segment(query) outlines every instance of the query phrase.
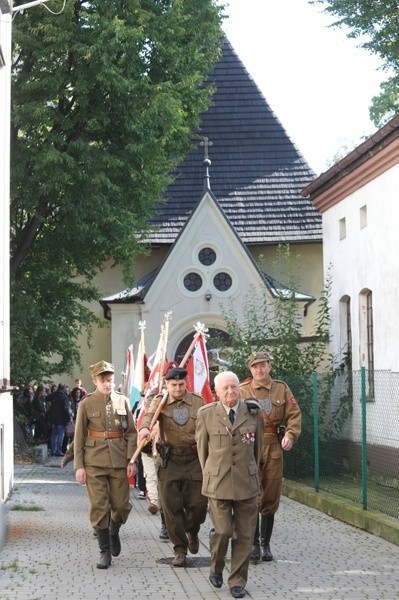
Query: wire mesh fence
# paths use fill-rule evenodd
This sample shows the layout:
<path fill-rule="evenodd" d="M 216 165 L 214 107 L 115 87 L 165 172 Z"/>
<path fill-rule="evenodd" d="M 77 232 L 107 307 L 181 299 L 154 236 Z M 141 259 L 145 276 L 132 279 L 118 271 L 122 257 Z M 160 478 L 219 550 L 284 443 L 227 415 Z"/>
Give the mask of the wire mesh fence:
<path fill-rule="evenodd" d="M 399 518 L 399 373 L 388 371 L 375 371 L 371 373 L 363 369 L 358 371 L 322 374 L 314 373 L 305 377 L 284 377 L 297 399 L 302 411 L 302 431 L 300 439 L 291 452 L 285 453 L 285 477 L 327 492 L 335 494 L 358 503 L 365 509 L 374 509 L 393 517 Z"/>

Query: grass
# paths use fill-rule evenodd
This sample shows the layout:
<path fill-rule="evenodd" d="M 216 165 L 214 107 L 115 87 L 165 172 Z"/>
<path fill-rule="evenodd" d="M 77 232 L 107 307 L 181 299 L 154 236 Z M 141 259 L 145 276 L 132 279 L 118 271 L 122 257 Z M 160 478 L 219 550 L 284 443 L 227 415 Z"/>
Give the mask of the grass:
<path fill-rule="evenodd" d="M 11 511 L 21 511 L 36 512 L 45 510 L 43 508 L 36 505 L 15 504 L 8 509 Z"/>
<path fill-rule="evenodd" d="M 0 570 L 4 570 L 2 571 L 9 570 L 13 570 L 11 571 L 16 572 L 19 570 L 18 561 L 19 560 L 15 559 L 6 565 L 5 563 L 0 563 Z"/>

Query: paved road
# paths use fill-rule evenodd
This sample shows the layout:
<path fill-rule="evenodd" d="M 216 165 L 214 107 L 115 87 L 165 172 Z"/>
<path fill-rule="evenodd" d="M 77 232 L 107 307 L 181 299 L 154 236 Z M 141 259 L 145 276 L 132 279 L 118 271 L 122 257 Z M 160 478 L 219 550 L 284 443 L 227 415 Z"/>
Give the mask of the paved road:
<path fill-rule="evenodd" d="M 201 545 L 198 556 L 189 556 L 187 569 L 177 569 L 170 566 L 173 555 L 171 543 L 159 541 L 160 518 L 149 514 L 145 500 L 139 500 L 135 489 L 131 490 L 133 508 L 127 525 L 121 530 L 122 552 L 107 570 L 98 570 L 95 565 L 99 552 L 89 524 L 86 490 L 75 483 L 71 465 L 62 471 L 54 458 L 44 465 L 16 465 L 14 493 L 8 503 L 8 539 L 0 554 L 0 600 L 115 600 L 124 599 L 211 600 L 232 598 L 227 587 L 216 590 L 209 582 L 209 519 L 200 532 Z M 263 600 L 399 600 L 399 546 L 335 520 L 316 510 L 283 497 L 277 517 L 272 542 L 274 562 L 251 565 L 247 587 L 248 598 Z"/>

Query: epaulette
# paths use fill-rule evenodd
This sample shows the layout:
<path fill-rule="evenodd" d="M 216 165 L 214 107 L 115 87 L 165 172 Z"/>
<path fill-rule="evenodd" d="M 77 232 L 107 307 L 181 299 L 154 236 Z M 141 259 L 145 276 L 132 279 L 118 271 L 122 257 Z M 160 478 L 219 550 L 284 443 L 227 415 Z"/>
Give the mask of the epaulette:
<path fill-rule="evenodd" d="M 252 381 L 254 379 L 251 377 L 249 377 L 244 380 L 244 381 L 240 383 L 240 387 L 244 385 L 246 385 Z"/>
<path fill-rule="evenodd" d="M 199 398 L 203 400 L 204 400 L 203 396 L 202 396 L 199 394 L 195 392 L 189 392 L 190 394 Z"/>
<path fill-rule="evenodd" d="M 247 407 L 248 411 L 252 414 L 257 414 L 260 409 L 261 411 L 261 407 L 258 401 L 255 397 L 250 397 L 243 400 Z"/>
<path fill-rule="evenodd" d="M 286 387 L 288 387 L 288 384 L 282 380 L 274 379 L 272 379 L 272 383 L 277 383 L 282 384 Z"/>
<path fill-rule="evenodd" d="M 201 406 L 199 410 L 204 410 L 208 409 L 212 407 L 216 407 L 218 403 L 219 402 L 211 402 L 209 403 L 204 404 L 206 405 Z"/>

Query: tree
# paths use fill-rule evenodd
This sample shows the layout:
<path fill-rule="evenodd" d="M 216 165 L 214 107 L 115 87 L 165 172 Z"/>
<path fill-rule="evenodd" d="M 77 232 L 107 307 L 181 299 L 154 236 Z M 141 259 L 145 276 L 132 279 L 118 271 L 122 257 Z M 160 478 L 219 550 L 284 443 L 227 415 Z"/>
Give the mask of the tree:
<path fill-rule="evenodd" d="M 99 296 L 92 280 L 109 258 L 123 266 L 126 278 L 133 276 L 134 257 L 145 250 L 145 236 L 152 210 L 171 180 L 170 174 L 188 150 L 192 133 L 199 124 L 199 115 L 210 105 L 212 89 L 203 82 L 219 55 L 221 10 L 213 0 L 102 0 L 91 2 L 67 1 L 58 16 L 38 6 L 16 16 L 13 27 L 11 219 L 11 352 L 12 378 L 15 383 L 70 371 L 81 359 L 75 340 L 83 329 L 88 331 L 96 320 L 86 304 Z"/>
<path fill-rule="evenodd" d="M 336 18 L 331 26 L 348 28 L 349 32 L 346 36 L 360 41 L 359 46 L 381 57 L 383 64 L 383 69 L 389 73 L 388 80 L 381 85 L 381 95 L 373 97 L 370 112 L 370 118 L 376 127 L 380 127 L 399 111 L 399 42 L 398 38 L 399 24 L 399 14 L 397 0 L 372 1 L 368 0 L 310 0 L 310 4 L 316 5 L 320 4 L 324 6 L 324 11 Z"/>

